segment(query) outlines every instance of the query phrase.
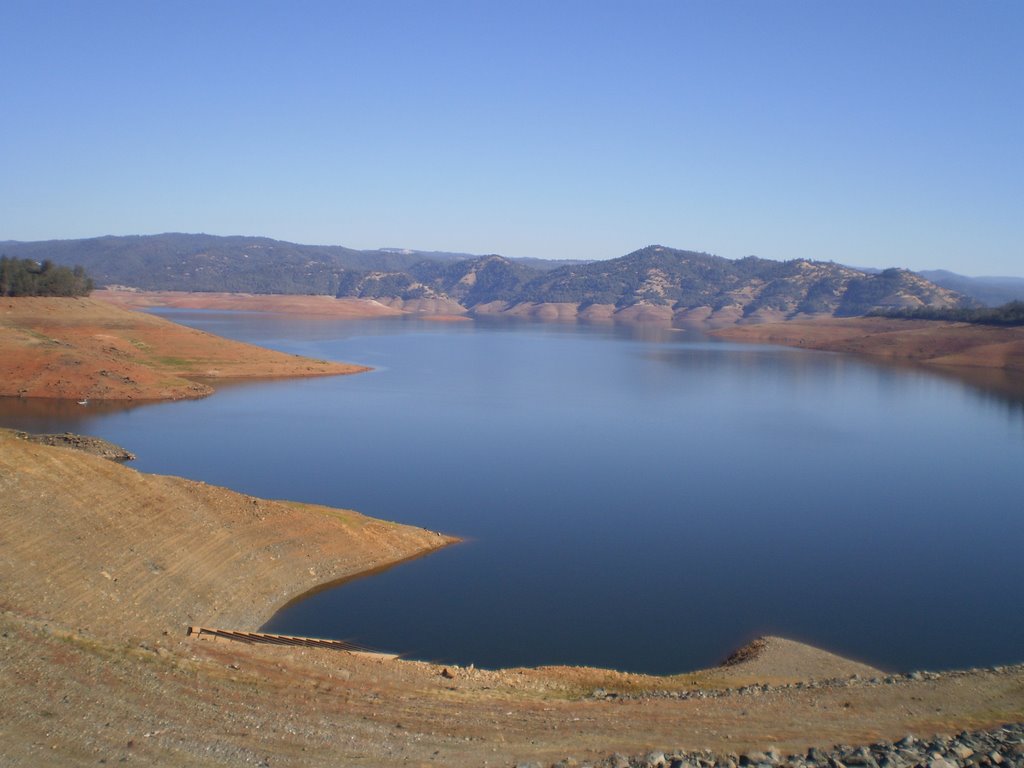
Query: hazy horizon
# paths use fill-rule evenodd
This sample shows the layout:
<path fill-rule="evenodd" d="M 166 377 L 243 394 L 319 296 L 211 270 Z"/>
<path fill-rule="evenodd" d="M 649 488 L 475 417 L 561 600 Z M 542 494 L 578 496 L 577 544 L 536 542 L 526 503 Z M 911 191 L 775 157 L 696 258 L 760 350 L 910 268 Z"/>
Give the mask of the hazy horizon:
<path fill-rule="evenodd" d="M 92 4 L 15 0 L 0 10 L 8 48 L 0 187 L 0 239 L 31 241 L 173 231 L 248 232 L 291 242 L 375 249 L 383 242 L 413 249 L 556 259 L 608 259 L 653 243 L 736 258 L 809 259 L 867 266 L 943 269 L 966 275 L 1015 276 L 1024 272 L 1024 156 L 1018 136 L 1024 104 L 1015 97 L 1024 68 L 1024 5 L 1016 2 L 780 2 L 590 2 L 491 4 L 455 2 L 346 5 L 314 0 L 300 4 L 218 2 L 151 6 L 106 0 Z"/>
<path fill-rule="evenodd" d="M 551 261 L 559 260 L 558 257 L 527 257 L 499 253 L 493 250 L 477 253 L 468 253 L 448 248 L 424 248 L 396 246 L 379 246 L 353 250 L 376 251 L 397 251 L 428 253 L 450 253 L 472 258 L 495 255 L 511 259 L 532 258 Z M 109 233 L 81 238 L 72 237 L 64 238 L 44 238 L 39 241 L 61 240 L 96 239 L 106 237 L 142 237 L 169 234 L 201 235 L 221 237 L 262 238 L 282 240 L 265 235 L 247 234 L 231 234 L 223 235 L 207 232 L 155 232 L 149 233 L 113 234 Z M 582 261 L 599 261 L 619 258 L 649 246 L 659 246 L 684 251 L 695 251 L 696 249 L 662 243 L 649 243 L 616 255 L 590 259 L 578 259 Z M 1024 264 L 1016 273 L 994 274 L 973 274 L 951 270 L 943 270 L 961 276 L 981 279 L 990 278 L 1010 278 L 1024 280 Z M 900 264 L 857 264 L 838 262 L 855 269 L 864 270 L 884 269 L 893 267 L 911 269 Z M 345 243 L 314 243 L 290 241 L 282 241 L 300 245 L 327 247 L 353 247 Z M 935 267 L 921 267 L 918 271 L 929 271 L 943 269 Z M 0 242 L 39 242 L 9 239 Z M 703 251 L 715 256 L 723 255 L 712 250 Z M 755 253 L 744 255 L 766 258 Z M 723 258 L 738 259 L 745 256 Z M 775 259 L 783 262 L 788 259 Z M 831 261 L 826 259 L 817 261 Z"/>

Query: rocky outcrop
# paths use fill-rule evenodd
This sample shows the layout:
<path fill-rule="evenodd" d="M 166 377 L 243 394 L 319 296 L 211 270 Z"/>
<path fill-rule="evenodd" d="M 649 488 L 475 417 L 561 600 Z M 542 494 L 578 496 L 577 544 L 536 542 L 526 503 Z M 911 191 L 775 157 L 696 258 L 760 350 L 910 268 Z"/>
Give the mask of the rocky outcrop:
<path fill-rule="evenodd" d="M 101 438 L 73 434 L 68 432 L 60 434 L 31 434 L 23 432 L 16 432 L 15 436 L 30 442 L 73 449 L 114 461 L 122 462 L 133 460 L 137 457 L 122 447 Z"/>
<path fill-rule="evenodd" d="M 652 245 L 618 259 L 565 266 L 543 272 L 495 255 L 449 263 L 425 262 L 402 272 L 371 272 L 347 275 L 337 295 L 373 298 L 393 306 L 414 310 L 418 303 L 427 303 L 426 311 L 437 312 L 440 305 L 449 302 L 451 311 L 488 315 L 500 314 L 546 320 L 586 319 L 673 323 L 685 326 L 714 327 L 736 323 L 772 322 L 807 315 L 856 316 L 875 310 L 926 307 L 958 307 L 967 302 L 960 294 L 938 287 L 913 272 L 893 268 L 874 275 L 837 264 L 804 260 L 780 262 L 750 257 L 738 260 Z"/>

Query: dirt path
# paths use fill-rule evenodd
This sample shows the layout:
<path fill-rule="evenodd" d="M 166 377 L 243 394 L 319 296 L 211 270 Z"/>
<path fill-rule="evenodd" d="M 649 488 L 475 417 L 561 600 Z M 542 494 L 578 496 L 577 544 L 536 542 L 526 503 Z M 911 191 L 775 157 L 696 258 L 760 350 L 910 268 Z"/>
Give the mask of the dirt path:
<path fill-rule="evenodd" d="M 352 512 L 263 500 L 183 479 L 147 475 L 96 456 L 19 439 L 15 432 L 1 431 L 0 444 L 0 762 L 5 766 L 92 765 L 126 760 L 143 765 L 379 766 L 384 765 L 513 765 L 518 761 L 595 760 L 616 752 L 707 747 L 722 751 L 777 746 L 784 751 L 978 727 L 1024 718 L 1024 668 L 886 681 L 877 671 L 783 639 L 770 639 L 735 665 L 698 673 L 661 678 L 582 668 L 486 671 L 407 661 L 385 662 L 334 651 L 218 643 L 184 638 L 189 623 L 254 630 L 283 602 L 317 584 L 442 546 L 451 540 L 428 531 L 375 521 Z M 783 687 L 789 682 L 836 677 L 845 681 L 805 687 Z M 772 683 L 770 688 L 735 690 L 754 682 Z"/>

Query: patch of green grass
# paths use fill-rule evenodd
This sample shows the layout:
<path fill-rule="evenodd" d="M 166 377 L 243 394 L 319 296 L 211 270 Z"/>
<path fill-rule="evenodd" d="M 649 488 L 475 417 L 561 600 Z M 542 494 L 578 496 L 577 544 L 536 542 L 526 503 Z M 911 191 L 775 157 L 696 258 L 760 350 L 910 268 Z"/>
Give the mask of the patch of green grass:
<path fill-rule="evenodd" d="M 193 361 L 182 358 L 170 356 L 159 356 L 151 358 L 152 362 L 166 367 L 177 368 L 189 368 L 193 366 Z"/>
<path fill-rule="evenodd" d="M 59 346 L 61 342 L 33 329 L 22 327 L 17 329 L 33 340 L 41 343 L 47 346 Z"/>

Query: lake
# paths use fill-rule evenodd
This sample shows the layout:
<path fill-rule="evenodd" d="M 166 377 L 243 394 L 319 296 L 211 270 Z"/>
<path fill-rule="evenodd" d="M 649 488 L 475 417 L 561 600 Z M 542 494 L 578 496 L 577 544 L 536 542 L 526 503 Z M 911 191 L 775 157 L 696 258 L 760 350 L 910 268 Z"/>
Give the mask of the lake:
<path fill-rule="evenodd" d="M 458 535 L 466 542 L 319 593 L 291 605 L 266 626 L 271 632 L 343 638 L 416 658 L 481 666 L 572 664 L 671 674 L 714 664 L 742 643 L 767 632 L 797 639 L 894 671 L 986 665 L 1024 661 L 1024 394 L 1001 394 L 915 368 L 886 367 L 839 355 L 715 342 L 666 329 L 496 322 L 442 323 L 411 319 L 352 321 L 222 312 L 166 311 L 161 315 L 217 334 L 295 353 L 370 365 L 375 371 L 355 376 L 229 385 L 205 400 L 129 407 L 9 400 L 0 401 L 0 424 L 36 431 L 76 431 L 104 437 L 138 453 L 137 469 L 194 478 L 260 496 L 326 504 Z"/>

